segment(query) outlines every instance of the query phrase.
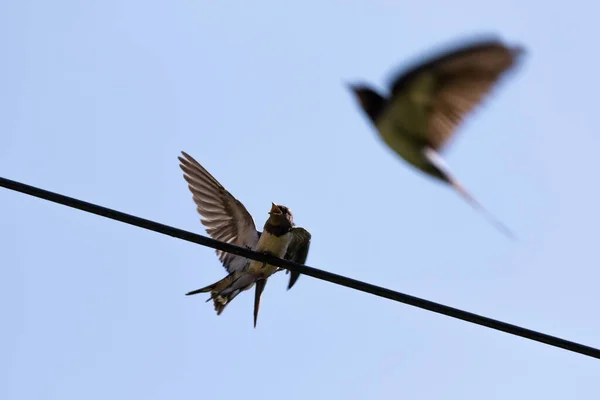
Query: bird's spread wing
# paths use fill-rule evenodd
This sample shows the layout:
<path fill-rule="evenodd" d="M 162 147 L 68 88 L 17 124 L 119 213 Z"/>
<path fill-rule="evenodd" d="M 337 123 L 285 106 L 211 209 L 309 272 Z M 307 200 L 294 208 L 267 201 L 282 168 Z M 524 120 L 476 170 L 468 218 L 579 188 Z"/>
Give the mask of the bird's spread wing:
<path fill-rule="evenodd" d="M 252 217 L 242 203 L 236 199 L 205 169 L 192 157 L 182 151 L 183 157 L 179 157 L 180 167 L 184 173 L 184 178 L 187 182 L 198 211 L 201 216 L 201 222 L 206 228 L 207 233 L 214 239 L 240 246 L 254 248 L 258 240 L 259 235 Z M 229 273 L 243 268 L 247 262 L 245 258 L 217 250 L 217 255 Z"/>
<path fill-rule="evenodd" d="M 430 85 L 427 87 L 428 93 L 423 93 L 427 98 L 428 107 L 427 118 L 427 128 L 421 133 L 426 137 L 422 138 L 435 150 L 441 150 L 452 137 L 457 127 L 463 120 L 465 116 L 474 110 L 492 90 L 503 74 L 513 67 L 516 63 L 518 56 L 524 51 L 518 47 L 511 48 L 496 40 L 486 40 L 465 45 L 446 52 L 415 67 L 397 77 L 392 84 L 392 97 L 413 90 L 423 90 L 423 86 L 418 88 L 414 84 L 428 75 Z"/>
<path fill-rule="evenodd" d="M 301 264 L 305 264 L 309 250 L 311 238 L 311 235 L 305 228 L 296 227 L 291 230 L 292 238 L 290 243 L 288 246 L 284 259 L 286 259 Z M 299 273 L 293 271 L 292 270 L 288 287 L 288 291 L 295 283 L 300 275 Z"/>

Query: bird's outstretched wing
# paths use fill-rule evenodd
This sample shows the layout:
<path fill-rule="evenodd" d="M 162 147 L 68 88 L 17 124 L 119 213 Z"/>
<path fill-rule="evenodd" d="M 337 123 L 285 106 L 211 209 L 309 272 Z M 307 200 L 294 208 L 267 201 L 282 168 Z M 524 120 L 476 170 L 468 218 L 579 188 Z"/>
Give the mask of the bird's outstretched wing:
<path fill-rule="evenodd" d="M 283 258 L 300 264 L 305 264 L 309 250 L 311 238 L 311 234 L 306 229 L 298 227 L 294 227 L 291 232 L 292 238 L 285 255 Z M 288 290 L 291 289 L 301 274 L 292 271 L 291 274 L 288 286 Z M 291 271 L 286 270 L 286 274 Z"/>
<path fill-rule="evenodd" d="M 407 96 L 424 98 L 427 103 L 427 127 L 421 134 L 430 147 L 436 150 L 440 150 L 445 147 L 454 134 L 456 129 L 466 116 L 474 110 L 492 90 L 503 74 L 512 68 L 516 63 L 518 56 L 524 52 L 521 47 L 508 47 L 495 38 L 473 42 L 454 48 L 428 60 L 396 76 L 391 85 L 392 97 Z"/>
<path fill-rule="evenodd" d="M 260 233 L 257 231 L 252 217 L 242 203 L 233 196 L 205 169 L 192 157 L 182 151 L 183 157 L 178 157 L 184 178 L 187 182 L 198 211 L 201 216 L 201 222 L 206 228 L 207 233 L 214 239 L 240 246 L 244 246 L 253 249 L 258 241 Z M 217 255 L 228 272 L 232 272 L 243 268 L 248 261 L 245 258 L 217 250 Z"/>

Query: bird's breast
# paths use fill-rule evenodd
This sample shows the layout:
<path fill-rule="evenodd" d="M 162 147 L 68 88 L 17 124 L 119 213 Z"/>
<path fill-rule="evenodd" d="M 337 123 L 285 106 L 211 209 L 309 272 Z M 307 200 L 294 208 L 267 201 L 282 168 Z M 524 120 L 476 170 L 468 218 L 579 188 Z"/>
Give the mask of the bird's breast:
<path fill-rule="evenodd" d="M 423 151 L 423 142 L 418 140 L 421 133 L 425 128 L 417 123 L 416 118 L 412 118 L 403 112 L 395 112 L 393 107 L 389 107 L 381 115 L 376 124 L 376 128 L 383 141 L 395 152 L 403 158 L 407 162 L 418 168 L 421 168 L 428 163 Z"/>
<path fill-rule="evenodd" d="M 255 250 L 258 252 L 267 253 L 280 258 L 284 257 L 291 240 L 291 232 L 280 236 L 276 236 L 264 231 L 262 232 Z M 273 274 L 278 267 L 268 265 L 264 268 L 262 262 L 253 260 L 250 262 L 249 269 L 253 272 L 268 275 Z"/>
<path fill-rule="evenodd" d="M 264 231 L 258 241 L 256 250 L 260 252 L 268 252 L 281 258 L 285 253 L 291 239 L 291 235 L 289 232 L 285 234 L 280 236 L 276 236 L 271 233 Z"/>

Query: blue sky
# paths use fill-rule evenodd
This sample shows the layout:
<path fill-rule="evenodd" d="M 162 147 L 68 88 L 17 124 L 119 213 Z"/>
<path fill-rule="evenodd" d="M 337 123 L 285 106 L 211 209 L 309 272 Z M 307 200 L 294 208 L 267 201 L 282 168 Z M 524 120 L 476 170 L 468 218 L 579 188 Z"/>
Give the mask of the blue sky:
<path fill-rule="evenodd" d="M 403 2 L 385 1 L 305 1 L 300 6 L 262 1 L 0 1 L 0 175 L 205 235 L 176 159 L 181 149 L 191 154 L 245 205 L 262 227 L 272 200 L 290 206 L 297 222 L 314 234 L 307 264 L 600 348 L 598 245 L 598 128 L 592 122 L 597 112 L 598 71 L 596 6 L 591 2 L 508 1 L 489 3 L 472 0 Z M 171 399 L 175 398 L 252 399 L 398 398 L 417 399 L 596 398 L 600 363 L 596 360 L 305 277 L 288 293 L 284 273 L 272 278 L 264 293 L 257 329 L 252 328 L 252 294 L 241 295 L 218 317 L 203 296 L 187 297 L 183 294 L 221 278 L 225 273 L 212 250 L 3 189 L 0 193 L 2 261 L 0 272 L 0 399 Z M 527 49 L 522 68 L 508 78 L 462 128 L 445 158 L 456 175 L 482 203 L 516 232 L 520 241 L 508 241 L 452 191 L 410 169 L 380 142 L 343 83 L 362 79 L 383 88 L 392 71 L 457 39 L 490 32 Z"/>

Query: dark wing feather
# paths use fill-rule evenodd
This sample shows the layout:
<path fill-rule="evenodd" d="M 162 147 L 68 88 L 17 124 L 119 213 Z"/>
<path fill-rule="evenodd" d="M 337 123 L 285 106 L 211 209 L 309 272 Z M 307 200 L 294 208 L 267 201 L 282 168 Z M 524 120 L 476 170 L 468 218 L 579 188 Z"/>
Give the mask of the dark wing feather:
<path fill-rule="evenodd" d="M 309 250 L 311 238 L 311 234 L 303 228 L 296 227 L 291 230 L 292 239 L 283 258 L 300 264 L 305 264 Z M 289 291 L 295 283 L 301 274 L 289 270 L 286 272 L 291 272 L 290 280 L 288 286 Z"/>
<path fill-rule="evenodd" d="M 409 70 L 395 79 L 392 84 L 392 96 L 398 95 L 407 90 L 411 90 L 411 84 L 425 73 L 431 74 L 435 82 L 430 95 L 428 126 L 425 132 L 425 139 L 432 148 L 439 150 L 445 146 L 452 137 L 456 129 L 466 116 L 474 110 L 492 90 L 503 74 L 515 65 L 518 57 L 524 51 L 518 47 L 511 48 L 496 40 L 487 40 L 465 45 L 446 52 Z"/>
<path fill-rule="evenodd" d="M 236 199 L 205 169 L 192 157 L 182 151 L 183 157 L 179 157 L 180 167 L 184 173 L 184 177 L 193 196 L 198 212 L 201 216 L 201 222 L 206 228 L 207 233 L 214 239 L 240 246 L 245 246 L 253 249 L 258 241 L 259 234 L 252 217 L 242 203 Z M 246 258 L 217 250 L 217 255 L 229 273 L 243 268 L 247 262 Z"/>

